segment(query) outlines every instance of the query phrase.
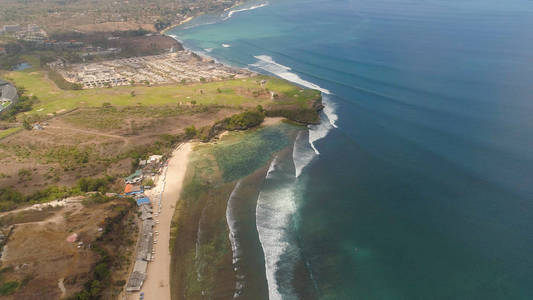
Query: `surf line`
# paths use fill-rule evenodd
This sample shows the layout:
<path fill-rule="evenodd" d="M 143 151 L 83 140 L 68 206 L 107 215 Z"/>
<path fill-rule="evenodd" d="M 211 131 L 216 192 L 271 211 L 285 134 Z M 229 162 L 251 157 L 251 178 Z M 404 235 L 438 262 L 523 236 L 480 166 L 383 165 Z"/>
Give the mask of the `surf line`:
<path fill-rule="evenodd" d="M 245 11 L 252 10 L 270 5 L 269 4 L 268 0 L 267 2 L 263 3 L 253 6 L 247 8 L 243 8 L 229 11 L 229 12 L 225 18 L 223 18 L 224 21 L 230 18 L 236 13 Z"/>
<path fill-rule="evenodd" d="M 312 89 L 319 90 L 322 94 L 323 102 L 325 106 L 322 119 L 328 119 L 322 121 L 321 124 L 308 126 L 309 132 L 309 143 L 317 156 L 321 154 L 316 147 L 315 142 L 327 136 L 332 128 L 337 128 L 336 122 L 338 118 L 335 105 L 330 99 L 332 92 L 316 84 L 301 78 L 298 74 L 294 73 L 290 67 L 281 64 L 275 61 L 271 56 L 265 55 L 254 56 L 258 61 L 248 66 L 263 70 L 276 76 L 296 84 L 302 86 Z"/>

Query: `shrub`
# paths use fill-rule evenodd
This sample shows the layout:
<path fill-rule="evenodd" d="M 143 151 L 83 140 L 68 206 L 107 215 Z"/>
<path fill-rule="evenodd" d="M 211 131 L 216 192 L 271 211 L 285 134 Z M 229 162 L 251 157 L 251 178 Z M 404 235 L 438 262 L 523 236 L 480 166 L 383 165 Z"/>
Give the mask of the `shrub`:
<path fill-rule="evenodd" d="M 80 191 L 85 192 L 91 192 L 96 191 L 104 193 L 108 191 L 109 189 L 109 185 L 113 182 L 114 178 L 110 176 L 105 176 L 107 177 L 99 178 L 83 178 L 79 180 L 77 185 Z"/>
<path fill-rule="evenodd" d="M 23 128 L 27 130 L 31 130 L 32 129 L 31 125 L 26 118 L 25 120 L 24 118 L 23 124 Z"/>
<path fill-rule="evenodd" d="M 15 292 L 19 286 L 20 285 L 19 282 L 15 281 L 11 281 L 4 283 L 1 285 L 0 286 L 0 295 L 3 296 L 9 295 Z"/>
<path fill-rule="evenodd" d="M 142 185 L 145 186 L 152 186 L 154 185 L 154 181 L 151 179 L 145 179 L 144 181 L 143 179 Z"/>
<path fill-rule="evenodd" d="M 197 132 L 197 131 L 194 125 L 191 126 L 186 128 L 185 129 L 185 134 L 187 138 L 192 138 L 196 136 Z"/>
<path fill-rule="evenodd" d="M 104 280 L 108 278 L 110 274 L 110 272 L 108 264 L 106 262 L 102 262 L 98 264 L 97 264 L 94 271 L 95 277 L 99 280 Z"/>

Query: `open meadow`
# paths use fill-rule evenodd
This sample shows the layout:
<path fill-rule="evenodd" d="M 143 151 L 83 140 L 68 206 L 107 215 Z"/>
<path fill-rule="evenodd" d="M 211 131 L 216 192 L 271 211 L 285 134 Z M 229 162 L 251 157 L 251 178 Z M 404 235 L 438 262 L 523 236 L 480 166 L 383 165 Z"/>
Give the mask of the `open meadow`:
<path fill-rule="evenodd" d="M 217 104 L 215 105 L 254 107 L 258 105 L 267 106 L 279 102 L 278 104 L 296 104 L 304 106 L 308 105 L 309 98 L 318 97 L 319 93 L 313 90 L 302 89 L 284 80 L 261 75 L 245 79 L 236 79 L 213 82 L 179 85 L 175 84 L 171 85 L 151 86 L 138 85 L 96 89 L 76 90 L 63 90 L 57 87 L 47 76 L 46 72 L 37 68 L 30 68 L 25 70 L 6 73 L 4 77 L 14 82 L 16 86 L 23 86 L 29 95 L 38 97 L 39 101 L 28 114 L 45 115 L 64 112 L 79 107 L 98 107 L 106 103 L 116 106 L 126 106 L 145 105 L 150 106 L 191 103 L 208 105 Z M 273 99 L 271 92 L 277 93 L 279 100 Z M 267 80 L 263 87 L 258 83 L 262 80 Z"/>

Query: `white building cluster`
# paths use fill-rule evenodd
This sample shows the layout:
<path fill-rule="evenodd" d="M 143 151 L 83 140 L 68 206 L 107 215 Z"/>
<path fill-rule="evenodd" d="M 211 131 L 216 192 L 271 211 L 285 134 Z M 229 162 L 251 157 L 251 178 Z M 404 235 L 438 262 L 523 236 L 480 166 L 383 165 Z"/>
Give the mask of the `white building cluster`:
<path fill-rule="evenodd" d="M 129 85 L 133 83 L 154 84 L 182 83 L 189 82 L 212 81 L 236 77 L 247 77 L 251 75 L 250 71 L 228 67 L 211 60 L 200 58 L 189 51 L 179 51 L 179 52 L 150 56 L 119 59 L 87 64 L 78 64 L 67 66 L 49 65 L 57 70 L 67 81 L 80 84 L 85 88 L 97 88 L 113 86 Z"/>
<path fill-rule="evenodd" d="M 23 25 L 15 24 L 13 25 L 4 25 L 0 30 L 0 34 L 6 34 L 13 35 L 19 40 L 31 42 L 43 42 L 48 39 L 48 34 L 41 28 L 37 24 L 33 24 Z"/>

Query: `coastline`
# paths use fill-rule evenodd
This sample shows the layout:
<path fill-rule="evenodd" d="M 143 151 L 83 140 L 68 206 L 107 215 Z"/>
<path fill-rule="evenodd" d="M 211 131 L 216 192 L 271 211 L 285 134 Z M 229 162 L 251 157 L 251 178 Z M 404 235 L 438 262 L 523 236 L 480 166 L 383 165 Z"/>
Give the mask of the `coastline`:
<path fill-rule="evenodd" d="M 176 207 L 172 230 L 171 244 L 170 289 L 170 298 L 175 299 L 187 299 L 199 296 L 219 296 L 217 297 L 262 299 L 271 292 L 270 288 L 276 285 L 272 281 L 268 284 L 266 268 L 273 267 L 265 262 L 266 258 L 256 222 L 256 209 L 259 193 L 274 155 L 283 152 L 291 161 L 295 141 L 299 135 L 295 132 L 288 134 L 290 142 L 283 147 L 268 151 L 260 150 L 252 156 L 259 157 L 269 152 L 269 159 L 251 173 L 228 178 L 217 156 L 221 154 L 220 144 L 238 144 L 235 135 L 221 141 L 229 132 L 220 133 L 212 146 L 210 142 L 201 147 L 189 162 L 182 195 Z M 294 111 L 294 106 L 288 111 L 281 109 L 270 111 L 259 127 L 266 128 L 274 128 L 283 124 L 314 125 L 320 124 L 320 112 L 323 108 L 321 92 L 330 92 L 305 82 L 298 82 L 273 74 L 275 77 L 305 89 L 316 90 L 320 96 L 307 109 Z M 199 53 L 180 42 L 184 48 L 200 56 L 219 61 L 205 53 Z M 245 163 L 246 159 L 231 157 L 231 164 Z M 254 146 L 247 145 L 248 150 L 254 153 Z M 227 164 L 230 155 L 225 154 L 223 158 Z M 267 246 L 277 247 L 276 240 Z M 176 27 L 177 25 L 164 30 L 163 34 Z M 222 63 L 231 67 L 243 67 Z M 272 76 L 260 71 L 261 75 Z M 237 147 L 233 152 L 240 152 Z M 306 272 L 300 270 L 298 274 Z M 170 36 L 179 41 L 177 37 Z M 238 203 L 240 208 L 234 205 Z"/>
<path fill-rule="evenodd" d="M 198 16 L 191 16 L 183 20 L 176 24 L 171 25 L 168 27 L 164 29 L 159 32 L 162 35 L 166 35 L 166 32 L 186 23 L 191 21 L 192 20 Z"/>
<path fill-rule="evenodd" d="M 149 299 L 170 299 L 170 265 L 171 261 L 170 246 L 170 241 L 171 221 L 175 212 L 175 208 L 179 200 L 183 186 L 183 183 L 189 160 L 189 155 L 192 151 L 192 144 L 189 142 L 179 146 L 174 150 L 162 175 L 158 180 L 155 187 L 146 194 L 151 200 L 155 213 L 157 209 L 157 201 L 161 194 L 161 210 L 158 216 L 154 219 L 160 222 L 154 226 L 155 235 L 153 240 L 158 242 L 152 247 L 155 252 L 155 257 L 153 261 L 148 264 L 146 279 L 140 292 L 133 293 L 129 293 L 127 299 L 138 300 L 141 292 Z"/>
<path fill-rule="evenodd" d="M 200 16 L 204 14 L 205 13 L 203 13 L 196 16 L 190 16 L 176 24 L 171 25 L 168 27 L 160 31 L 159 33 L 163 35 L 167 33 L 166 32 L 184 24 L 189 22 L 195 18 Z M 223 12 L 225 12 L 234 8 L 242 5 L 246 3 L 244 2 L 240 2 L 223 10 Z"/>
<path fill-rule="evenodd" d="M 251 130 L 222 134 L 212 142 L 199 144 L 190 157 L 181 198 L 177 204 L 172 226 L 171 249 L 172 253 L 170 286 L 172 299 L 195 299 L 200 296 L 230 298 L 236 295 L 249 299 L 262 299 L 268 294 L 264 266 L 264 255 L 257 234 L 255 222 L 255 209 L 259 191 L 273 156 L 283 149 L 290 150 L 298 132 L 305 128 L 290 123 L 282 122 L 282 118 L 269 118 L 263 125 Z"/>

